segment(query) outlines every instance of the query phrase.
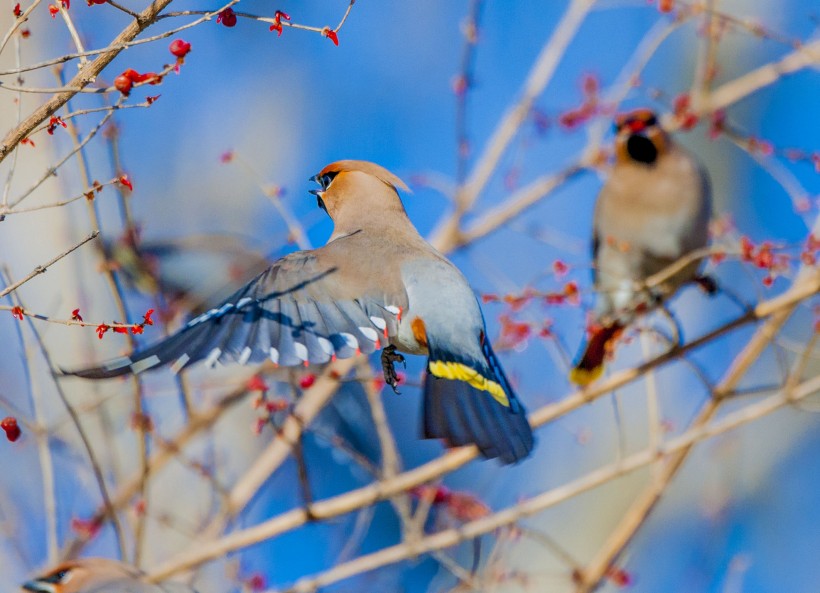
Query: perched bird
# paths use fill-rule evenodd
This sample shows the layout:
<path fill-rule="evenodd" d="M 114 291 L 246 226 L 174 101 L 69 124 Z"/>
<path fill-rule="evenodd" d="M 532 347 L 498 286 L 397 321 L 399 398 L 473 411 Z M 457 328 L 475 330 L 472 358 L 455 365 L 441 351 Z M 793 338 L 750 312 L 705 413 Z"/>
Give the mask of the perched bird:
<path fill-rule="evenodd" d="M 154 584 L 147 582 L 140 571 L 114 560 L 102 558 L 86 558 L 61 563 L 44 574 L 21 585 L 22 589 L 34 593 L 196 593 L 193 589 L 180 583 L 160 583 Z"/>
<path fill-rule="evenodd" d="M 660 126 L 655 114 L 645 108 L 620 116 L 616 121 L 615 164 L 598 197 L 594 213 L 592 250 L 594 262 L 593 277 L 597 294 L 592 335 L 569 377 L 574 383 L 585 385 L 597 379 L 603 371 L 604 358 L 616 338 L 636 315 L 656 307 L 688 281 L 702 281 L 705 288 L 714 290 L 709 280 L 698 276 L 699 260 L 689 263 L 657 286 L 647 289 L 639 284 L 691 252 L 707 245 L 711 202 L 710 182 L 705 171 L 691 154 L 676 144 Z"/>
<path fill-rule="evenodd" d="M 451 447 L 474 443 L 485 457 L 513 463 L 527 456 L 535 443 L 526 415 L 490 346 L 479 304 L 469 284 L 459 270 L 421 237 L 407 216 L 396 189 L 408 190 L 400 179 L 382 167 L 368 162 L 347 160 L 329 164 L 311 179 L 321 186 L 311 191 L 335 225 L 327 244 L 319 249 L 295 252 L 279 260 L 220 305 L 193 319 L 175 334 L 146 349 L 95 368 L 73 371 L 68 374 L 97 379 L 135 373 L 168 364 L 175 372 L 203 359 L 208 365 L 230 361 L 246 364 L 269 360 L 281 366 L 320 364 L 382 349 L 381 360 L 386 382 L 396 389 L 397 377 L 393 364 L 405 360 L 399 352 L 428 355 L 423 414 L 424 437 L 444 439 Z"/>

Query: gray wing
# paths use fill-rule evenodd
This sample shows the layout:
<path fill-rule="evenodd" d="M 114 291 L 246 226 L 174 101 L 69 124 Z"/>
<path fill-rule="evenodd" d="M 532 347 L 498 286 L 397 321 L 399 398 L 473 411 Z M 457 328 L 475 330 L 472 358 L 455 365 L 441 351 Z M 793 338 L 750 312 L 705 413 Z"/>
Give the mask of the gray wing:
<path fill-rule="evenodd" d="M 323 258 L 319 250 L 294 253 L 278 261 L 218 306 L 191 320 L 181 330 L 147 349 L 113 360 L 98 367 L 64 372 L 71 375 L 96 379 L 113 377 L 169 365 L 175 373 L 203 359 L 210 366 L 223 362 L 257 363 L 267 359 L 281 366 L 291 366 L 328 363 L 335 358 L 347 358 L 360 353 L 369 354 L 387 345 L 389 339 L 397 334 L 400 312 L 406 308 L 406 294 L 387 294 L 379 288 L 379 278 L 362 278 L 346 266 L 345 273 L 340 272 L 334 258 Z"/>

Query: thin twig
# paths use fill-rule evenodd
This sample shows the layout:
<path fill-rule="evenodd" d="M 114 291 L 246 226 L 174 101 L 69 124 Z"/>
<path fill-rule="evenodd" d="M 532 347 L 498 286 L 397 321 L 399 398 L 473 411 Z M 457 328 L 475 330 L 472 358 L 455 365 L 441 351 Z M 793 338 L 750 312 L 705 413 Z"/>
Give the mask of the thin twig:
<path fill-rule="evenodd" d="M 112 503 L 105 481 L 100 464 L 97 458 L 88 436 L 82 426 L 79 415 L 75 409 L 70 403 L 59 381 L 55 381 L 54 386 L 82 442 L 98 486 L 105 510 L 105 515 L 111 520 L 117 541 L 120 558 L 126 559 L 126 546 L 124 532 L 115 508 Z M 41 353 L 49 369 L 55 374 L 55 369 L 48 351 L 36 327 L 30 319 L 28 319 L 29 327 L 35 337 Z"/>
<path fill-rule="evenodd" d="M 56 94 L 30 114 L 25 120 L 7 133 L 0 145 L 0 162 L 6 158 L 11 151 L 39 125 L 52 115 L 80 91 L 92 83 L 103 70 L 123 50 L 119 45 L 131 41 L 154 21 L 157 15 L 170 4 L 172 0 L 155 0 L 140 14 L 140 18 L 131 23 L 115 38 L 107 49 L 97 58 L 82 68 L 74 77 L 67 86 L 69 90 Z"/>
<path fill-rule="evenodd" d="M 0 298 L 1 298 L 16 290 L 21 286 L 37 276 L 46 272 L 48 268 L 74 251 L 86 243 L 94 239 L 99 235 L 99 231 L 95 230 L 79 242 L 74 245 L 45 263 L 36 267 L 26 276 L 20 280 L 8 286 L 0 292 Z"/>
<path fill-rule="evenodd" d="M 46 526 L 46 537 L 47 551 L 49 564 L 56 563 L 58 551 L 57 526 L 57 506 L 55 492 L 54 462 L 49 445 L 49 433 L 41 428 L 46 426 L 44 410 L 48 408 L 45 404 L 39 380 L 35 380 L 34 357 L 29 354 L 25 337 L 20 325 L 14 324 L 16 329 L 23 354 L 26 381 L 29 389 L 35 419 L 38 429 L 35 434 L 42 476 L 43 496 L 43 503 Z M 12 293 L 11 297 L 15 306 L 22 308 L 24 306 L 17 293 Z M 3 283 L 8 286 L 10 276 L 7 269 L 2 272 Z"/>

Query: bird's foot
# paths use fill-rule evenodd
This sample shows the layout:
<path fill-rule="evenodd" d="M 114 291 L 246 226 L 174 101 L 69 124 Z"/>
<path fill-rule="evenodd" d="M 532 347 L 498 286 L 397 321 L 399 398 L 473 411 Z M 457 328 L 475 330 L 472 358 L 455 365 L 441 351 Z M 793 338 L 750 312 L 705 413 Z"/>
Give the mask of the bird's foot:
<path fill-rule="evenodd" d="M 405 357 L 396 351 L 396 345 L 390 345 L 383 349 L 381 355 L 381 362 L 386 384 L 391 386 L 395 394 L 399 394 L 397 387 L 399 379 L 394 367 L 394 362 L 401 362 L 406 367 Z"/>

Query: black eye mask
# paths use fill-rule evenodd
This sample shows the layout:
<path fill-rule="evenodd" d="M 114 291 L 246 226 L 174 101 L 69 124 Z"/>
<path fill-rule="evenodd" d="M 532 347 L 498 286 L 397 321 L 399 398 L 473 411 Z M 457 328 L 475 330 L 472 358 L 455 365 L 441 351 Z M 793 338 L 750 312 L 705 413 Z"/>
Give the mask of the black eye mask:
<path fill-rule="evenodd" d="M 318 180 L 323 189 L 327 189 L 332 181 L 338 174 L 338 172 L 331 172 L 324 175 Z"/>
<path fill-rule="evenodd" d="M 43 578 L 39 579 L 42 582 L 53 584 L 57 584 L 62 582 L 64 578 L 71 572 L 67 569 L 64 570 L 61 570 L 53 574 Z"/>

